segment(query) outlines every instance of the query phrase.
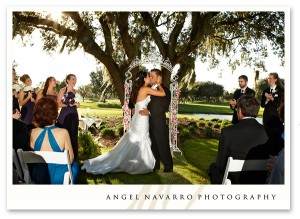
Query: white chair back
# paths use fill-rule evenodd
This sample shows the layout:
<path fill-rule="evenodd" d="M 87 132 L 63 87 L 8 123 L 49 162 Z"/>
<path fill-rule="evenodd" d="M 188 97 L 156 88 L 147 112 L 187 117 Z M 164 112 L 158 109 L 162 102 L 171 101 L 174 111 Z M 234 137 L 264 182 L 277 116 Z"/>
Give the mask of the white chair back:
<path fill-rule="evenodd" d="M 27 163 L 45 163 L 60 164 L 64 164 L 68 166 L 68 170 L 65 174 L 64 176 L 64 180 L 63 184 L 73 184 L 72 179 L 72 173 L 70 159 L 68 150 L 64 150 L 64 152 L 41 151 L 23 151 L 22 149 L 18 149 L 17 153 L 20 161 L 21 167 L 23 171 L 24 176 L 24 180 L 26 184 L 33 184 L 32 180 L 31 179 Z"/>
<path fill-rule="evenodd" d="M 269 159 L 253 160 L 242 160 L 234 159 L 231 157 L 229 157 L 227 163 L 224 175 L 222 184 L 226 185 L 230 185 L 231 183 L 230 179 L 228 179 L 228 175 L 230 172 L 249 171 L 256 171 L 260 170 L 262 171 L 267 170 L 266 168 L 268 160 Z"/>

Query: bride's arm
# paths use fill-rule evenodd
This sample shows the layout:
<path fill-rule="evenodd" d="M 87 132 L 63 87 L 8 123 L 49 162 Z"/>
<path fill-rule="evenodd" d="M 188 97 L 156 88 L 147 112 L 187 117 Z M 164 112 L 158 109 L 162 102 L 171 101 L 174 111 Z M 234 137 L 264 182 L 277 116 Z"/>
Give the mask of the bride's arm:
<path fill-rule="evenodd" d="M 161 84 L 158 84 L 158 90 L 154 90 L 148 87 L 146 89 L 147 94 L 149 94 L 155 96 L 166 96 L 166 94 L 163 87 L 162 88 Z"/>

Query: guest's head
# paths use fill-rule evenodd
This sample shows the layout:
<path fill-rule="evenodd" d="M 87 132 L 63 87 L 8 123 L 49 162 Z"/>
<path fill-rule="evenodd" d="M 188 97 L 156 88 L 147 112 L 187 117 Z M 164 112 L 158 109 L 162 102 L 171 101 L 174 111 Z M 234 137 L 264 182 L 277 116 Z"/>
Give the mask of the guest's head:
<path fill-rule="evenodd" d="M 237 112 L 239 120 L 243 119 L 245 117 L 252 117 L 256 118 L 258 114 L 260 108 L 260 104 L 258 100 L 253 96 L 249 95 L 245 95 L 241 97 L 238 100 L 237 104 L 238 112 Z"/>
<path fill-rule="evenodd" d="M 282 84 L 280 79 L 278 75 L 278 73 L 274 73 L 276 72 L 272 73 L 269 73 L 268 78 L 268 84 L 271 88 L 272 87 L 276 85 L 281 88 L 283 89 L 284 88 L 283 84 Z"/>
<path fill-rule="evenodd" d="M 37 101 L 37 102 L 34 107 L 33 116 L 33 124 L 38 127 L 43 127 L 47 126 L 52 125 L 54 124 L 57 118 L 58 114 L 58 106 L 57 102 L 50 98 L 46 98 L 44 97 Z"/>
<path fill-rule="evenodd" d="M 243 88 L 247 87 L 248 79 L 249 78 L 245 75 L 241 75 L 240 77 L 239 75 L 238 81 L 240 88 Z"/>
<path fill-rule="evenodd" d="M 15 68 L 12 68 L 12 81 L 15 82 L 16 78 L 16 72 Z"/>
<path fill-rule="evenodd" d="M 51 76 L 52 77 L 48 77 L 46 80 L 45 85 L 43 91 L 43 96 L 47 96 L 46 95 L 49 87 L 53 87 L 52 88 L 56 87 L 56 80 L 55 78 Z"/>
<path fill-rule="evenodd" d="M 68 86 L 75 87 L 76 83 L 77 83 L 77 79 L 75 75 L 73 74 L 68 74 L 66 77 L 65 81 Z"/>
<path fill-rule="evenodd" d="M 26 86 L 31 86 L 32 84 L 32 82 L 30 76 L 27 74 L 25 74 L 21 76 L 20 79 L 24 84 Z"/>

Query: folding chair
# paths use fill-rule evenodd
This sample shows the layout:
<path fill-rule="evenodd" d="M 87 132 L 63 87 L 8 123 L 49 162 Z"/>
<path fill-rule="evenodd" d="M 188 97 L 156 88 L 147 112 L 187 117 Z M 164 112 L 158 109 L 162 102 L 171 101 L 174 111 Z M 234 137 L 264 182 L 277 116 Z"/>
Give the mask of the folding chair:
<path fill-rule="evenodd" d="M 268 160 L 269 159 L 253 160 L 242 160 L 234 159 L 231 157 L 229 157 L 227 163 L 224 175 L 222 184 L 225 185 L 231 185 L 231 181 L 228 177 L 229 172 L 251 171 L 261 170 L 262 171 L 267 170 L 266 168 Z"/>
<path fill-rule="evenodd" d="M 21 181 L 23 181 L 23 172 L 18 158 L 16 152 L 14 148 L 12 149 L 13 151 L 13 169 L 14 167 L 17 173 L 18 177 L 18 179 Z"/>
<path fill-rule="evenodd" d="M 27 163 L 44 163 L 61 164 L 65 164 L 68 166 L 68 170 L 64 175 L 64 179 L 63 184 L 66 185 L 73 184 L 72 177 L 72 172 L 68 149 L 63 152 L 41 151 L 23 151 L 22 149 L 18 149 L 17 153 L 20 161 L 21 167 L 23 171 L 24 176 L 24 180 L 26 184 L 34 184 L 34 183 L 31 179 L 30 174 Z"/>

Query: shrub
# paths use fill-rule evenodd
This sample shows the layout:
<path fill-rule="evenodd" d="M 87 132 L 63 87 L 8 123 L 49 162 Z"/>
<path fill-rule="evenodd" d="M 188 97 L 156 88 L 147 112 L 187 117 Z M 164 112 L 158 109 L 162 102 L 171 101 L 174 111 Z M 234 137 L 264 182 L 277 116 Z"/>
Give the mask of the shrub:
<path fill-rule="evenodd" d="M 180 133 L 180 138 L 186 139 L 190 137 L 191 135 L 190 131 L 188 130 L 190 129 L 184 128 L 180 131 L 179 135 Z"/>
<path fill-rule="evenodd" d="M 89 127 L 88 130 L 89 131 L 94 135 L 97 135 L 98 131 L 96 127 L 94 126 L 96 125 L 93 125 Z"/>
<path fill-rule="evenodd" d="M 232 122 L 226 119 L 225 118 L 222 122 L 221 128 L 222 126 L 222 128 L 232 125 L 231 123 Z"/>
<path fill-rule="evenodd" d="M 122 124 L 118 124 L 116 127 L 116 131 L 119 136 L 122 136 L 124 132 L 124 128 Z"/>
<path fill-rule="evenodd" d="M 109 124 L 106 122 L 102 122 L 99 128 L 99 130 L 102 130 L 106 128 L 109 128 Z"/>
<path fill-rule="evenodd" d="M 212 126 L 214 123 L 210 121 L 208 123 L 207 121 L 207 126 L 209 127 L 213 127 Z"/>
<path fill-rule="evenodd" d="M 78 140 L 79 148 L 78 153 L 81 160 L 85 160 L 90 158 L 98 156 L 100 154 L 98 148 L 100 147 L 97 142 L 96 143 L 93 136 L 90 132 L 86 131 L 80 131 L 79 133 Z"/>
<path fill-rule="evenodd" d="M 186 128 L 189 130 L 190 134 L 195 134 L 195 130 L 197 127 L 193 125 L 190 125 Z"/>
<path fill-rule="evenodd" d="M 221 125 L 217 123 L 216 122 L 213 126 L 213 128 L 218 129 L 222 126 Z"/>
<path fill-rule="evenodd" d="M 213 138 L 214 136 L 214 135 L 213 131 L 211 127 L 206 127 L 205 130 L 205 134 L 207 138 Z"/>
<path fill-rule="evenodd" d="M 206 125 L 207 124 L 203 121 L 202 121 L 198 123 L 198 127 L 200 128 L 204 128 Z"/>
<path fill-rule="evenodd" d="M 101 130 L 102 136 L 108 138 L 112 138 L 116 137 L 116 134 L 114 129 L 110 128 L 105 128 Z"/>

